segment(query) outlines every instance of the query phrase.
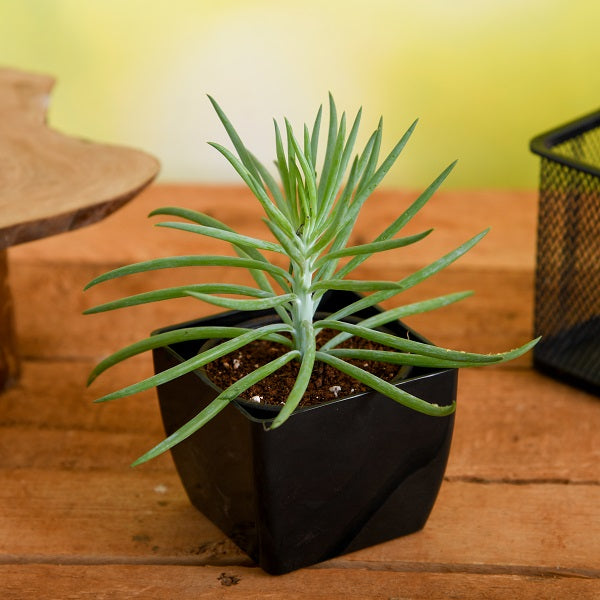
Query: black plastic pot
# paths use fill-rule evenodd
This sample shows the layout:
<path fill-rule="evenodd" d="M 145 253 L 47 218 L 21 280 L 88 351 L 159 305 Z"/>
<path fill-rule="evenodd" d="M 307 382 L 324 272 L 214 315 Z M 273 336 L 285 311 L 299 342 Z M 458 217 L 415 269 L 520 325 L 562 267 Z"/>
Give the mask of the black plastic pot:
<path fill-rule="evenodd" d="M 235 401 L 204 427 L 172 450 L 175 463 L 190 501 L 268 573 L 280 574 L 420 530 L 425 525 L 441 485 L 450 447 L 454 416 L 430 417 L 408 409 L 379 393 L 371 392 L 299 410 L 281 427 L 270 432 L 264 428 L 273 414 Z M 218 394 L 200 370 L 158 387 L 160 407 L 166 431 L 169 435 L 194 416 Z M 456 396 L 457 371 L 413 368 L 410 378 L 396 384 L 417 396 L 444 406 L 452 403 Z M 196 354 L 203 341 L 192 341 L 154 350 L 155 371 L 160 372 Z M 229 312 L 167 329 L 203 324 L 234 325 L 265 313 Z M 319 309 L 331 313 L 358 298 L 354 293 L 336 292 L 325 297 Z M 406 332 L 406 327 L 398 322 L 386 326 L 399 335 Z M 366 317 L 378 310 L 372 307 L 358 316 Z M 423 339 L 411 331 L 411 339 Z"/>

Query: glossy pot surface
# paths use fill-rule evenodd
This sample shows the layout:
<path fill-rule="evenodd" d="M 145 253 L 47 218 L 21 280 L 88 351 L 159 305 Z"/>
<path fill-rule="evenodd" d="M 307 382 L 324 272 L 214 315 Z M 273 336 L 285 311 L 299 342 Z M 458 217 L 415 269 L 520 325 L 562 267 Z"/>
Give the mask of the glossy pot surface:
<path fill-rule="evenodd" d="M 274 413 L 233 402 L 199 431 L 172 449 L 175 464 L 191 502 L 269 573 L 283 573 L 420 530 L 425 525 L 441 485 L 450 447 L 454 416 L 430 417 L 406 408 L 377 392 L 370 392 L 297 411 L 283 426 L 270 432 L 264 428 Z M 171 434 L 200 411 L 218 394 L 202 373 L 193 372 L 157 388 L 166 434 Z M 409 378 L 396 384 L 419 398 L 442 405 L 452 404 L 456 396 L 457 373 L 456 369 L 413 369 Z M 196 354 L 203 340 L 182 343 L 154 350 L 155 371 L 165 370 Z M 230 312 L 170 328 L 199 325 L 237 325 L 257 314 Z M 353 293 L 336 292 L 326 295 L 319 309 L 332 313 L 358 298 Z M 407 329 L 398 322 L 385 326 L 400 335 Z M 359 315 L 366 318 L 379 309 L 371 308 Z M 410 339 L 422 339 L 412 331 Z"/>

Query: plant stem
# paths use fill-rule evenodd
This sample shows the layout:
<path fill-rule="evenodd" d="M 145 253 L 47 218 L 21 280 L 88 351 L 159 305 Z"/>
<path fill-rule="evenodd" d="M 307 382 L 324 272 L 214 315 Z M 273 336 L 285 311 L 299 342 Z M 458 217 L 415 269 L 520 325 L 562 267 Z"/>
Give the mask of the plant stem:
<path fill-rule="evenodd" d="M 315 301 L 311 287 L 313 282 L 314 262 L 314 257 L 310 247 L 300 236 L 299 241 L 301 259 L 297 267 L 299 272 L 297 276 L 293 276 L 294 282 L 293 288 L 296 296 L 292 318 L 296 343 L 296 347 L 300 352 L 303 358 L 311 344 L 311 338 L 314 338 L 313 317 L 315 310 Z"/>

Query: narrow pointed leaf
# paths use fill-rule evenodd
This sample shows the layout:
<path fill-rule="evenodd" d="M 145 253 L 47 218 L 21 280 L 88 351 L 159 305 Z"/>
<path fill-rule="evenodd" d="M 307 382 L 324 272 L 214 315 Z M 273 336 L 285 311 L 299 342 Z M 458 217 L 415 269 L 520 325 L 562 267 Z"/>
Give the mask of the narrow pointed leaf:
<path fill-rule="evenodd" d="M 210 339 L 225 339 L 237 337 L 252 330 L 240 327 L 209 326 L 177 329 L 156 334 L 121 349 L 99 362 L 90 373 L 87 383 L 88 386 L 102 373 L 111 367 L 127 359 L 153 349 L 187 341 Z M 289 339 L 276 333 L 265 335 L 266 339 L 288 346 L 290 345 Z"/>
<path fill-rule="evenodd" d="M 275 429 L 285 422 L 291 415 L 301 401 L 304 394 L 310 381 L 314 366 L 316 349 L 314 333 L 312 331 L 312 326 L 305 321 L 301 324 L 306 338 L 309 342 L 309 346 L 305 348 L 298 374 L 293 387 L 283 407 L 271 424 L 270 429 Z"/>
<path fill-rule="evenodd" d="M 429 200 L 445 180 L 455 166 L 455 161 L 447 167 L 409 207 L 406 211 L 405 211 L 375 239 L 375 242 L 389 239 L 402 229 Z M 336 273 L 340 277 L 344 277 L 361 264 L 368 257 L 358 256 L 350 261 Z"/>
<path fill-rule="evenodd" d="M 408 276 L 398 282 L 402 290 L 406 290 L 418 284 L 442 270 L 451 264 L 467 252 L 483 238 L 489 230 L 488 229 L 475 236 L 452 251 L 432 263 Z M 331 315 L 331 319 L 341 319 L 357 312 L 363 309 L 374 305 L 389 299 L 396 295 L 398 291 L 384 291 L 376 292 L 349 305 Z"/>
<path fill-rule="evenodd" d="M 273 308 L 293 301 L 297 297 L 293 294 L 286 294 L 269 298 L 250 300 L 228 298 L 190 291 L 186 294 L 188 295 L 214 305 L 233 310 L 261 310 Z"/>
<path fill-rule="evenodd" d="M 318 149 L 318 145 L 322 115 L 322 104 L 318 110 L 312 130 L 311 137 L 311 157 L 312 161 L 313 169 L 316 169 L 316 165 Z"/>
<path fill-rule="evenodd" d="M 293 233 L 293 229 L 285 216 L 273 203 L 260 183 L 230 151 L 221 145 L 209 141 L 209 144 L 220 152 L 231 164 L 251 190 L 259 201 L 269 218 L 277 222 L 282 229 L 287 229 L 289 234 Z"/>
<path fill-rule="evenodd" d="M 224 230 L 232 233 L 236 233 L 232 228 L 212 217 L 196 211 L 174 207 L 167 207 L 157 209 L 151 212 L 149 216 L 162 215 L 177 216 L 191 221 L 197 224 Z M 232 244 L 233 250 L 242 258 L 249 258 L 267 263 L 269 262 L 259 250 L 253 247 Z M 250 273 L 260 288 L 271 293 L 275 293 L 268 279 L 262 271 L 251 269 Z M 286 280 L 273 273 L 273 277 L 283 290 L 287 291 L 287 287 Z M 284 314 L 279 314 L 286 321 L 288 317 Z"/>
<path fill-rule="evenodd" d="M 263 326 L 222 343 L 175 366 L 136 383 L 99 398 L 95 402 L 104 402 L 132 395 L 170 381 L 195 370 L 223 356 L 240 348 L 257 339 L 263 338 L 267 334 L 290 330 L 289 326 L 280 323 Z"/>
<path fill-rule="evenodd" d="M 450 305 L 472 295 L 473 291 L 466 291 L 442 296 L 398 307 L 384 311 L 357 323 L 363 327 L 376 328 L 396 320 L 417 314 L 434 310 Z M 333 348 L 352 336 L 350 334 L 342 332 L 332 338 L 321 347 L 322 350 L 328 350 Z"/>
<path fill-rule="evenodd" d="M 320 204 L 322 199 L 330 169 L 330 165 L 337 138 L 338 127 L 337 122 L 337 111 L 332 94 L 330 92 L 329 97 L 329 118 L 328 135 L 325 155 L 321 172 L 318 189 L 318 199 Z"/>
<path fill-rule="evenodd" d="M 339 290 L 362 291 L 394 290 L 397 292 L 401 291 L 402 287 L 398 282 L 388 281 L 387 280 L 379 281 L 345 280 L 331 279 L 329 280 L 314 282 L 310 289 L 311 291 L 322 290 Z"/>
<path fill-rule="evenodd" d="M 214 399 L 210 404 L 191 420 L 152 449 L 136 460 L 131 466 L 135 467 L 154 458 L 181 442 L 197 431 L 240 395 L 249 388 L 276 371 L 289 362 L 299 356 L 299 352 L 292 351 L 281 356 L 242 378 L 233 384 Z"/>
<path fill-rule="evenodd" d="M 418 120 L 415 120 L 399 141 L 388 155 L 384 161 L 368 181 L 362 189 L 358 192 L 360 197 L 368 197 L 383 179 L 395 162 L 410 138 L 417 124 Z M 361 203 L 364 201 L 362 198 Z"/>
<path fill-rule="evenodd" d="M 335 198 L 336 184 L 341 167 L 346 131 L 346 118 L 344 113 L 341 118 L 335 146 L 332 153 L 330 161 L 326 184 L 320 202 L 320 216 L 327 214 Z"/>
<path fill-rule="evenodd" d="M 293 133 L 290 123 L 286 118 L 285 122 L 288 139 L 294 148 L 295 156 L 300 164 L 301 169 L 304 176 L 304 182 L 306 186 L 308 204 L 311 210 L 310 214 L 314 215 L 316 212 L 317 191 L 313 168 L 304 155 Z"/>
<path fill-rule="evenodd" d="M 94 314 L 102 312 L 170 299 L 186 297 L 190 291 L 209 294 L 231 294 L 244 295 L 257 298 L 263 298 L 272 297 L 272 293 L 247 286 L 243 286 L 235 284 L 194 284 L 190 285 L 180 286 L 146 292 L 122 298 L 99 305 L 85 310 L 82 314 Z"/>
<path fill-rule="evenodd" d="M 331 189 L 325 194 L 326 202 L 323 210 L 324 214 L 328 214 L 332 207 L 340 189 L 347 167 L 352 155 L 360 124 L 362 112 L 362 107 L 358 112 L 356 116 L 344 147 L 337 170 L 337 176 Z"/>
<path fill-rule="evenodd" d="M 458 368 L 482 366 L 481 362 L 457 361 L 449 360 L 409 353 L 360 349 L 341 349 L 335 348 L 327 351 L 328 354 L 346 360 L 358 360 L 382 362 L 392 364 L 411 366 L 438 368 Z M 484 366 L 489 363 L 483 363 Z"/>
<path fill-rule="evenodd" d="M 423 239 L 431 233 L 434 229 L 430 229 L 421 233 L 401 238 L 373 242 L 368 244 L 348 247 L 341 250 L 324 255 L 315 263 L 315 267 L 319 267 L 324 263 L 330 260 L 334 260 L 348 256 L 367 255 L 366 258 L 376 253 L 407 246 L 417 242 Z"/>
<path fill-rule="evenodd" d="M 289 218 L 287 212 L 288 208 L 279 186 L 274 178 L 268 170 L 260 161 L 257 157 L 252 154 L 250 154 L 254 164 L 261 177 L 271 194 L 279 210 Z"/>
<path fill-rule="evenodd" d="M 237 152 L 240 158 L 242 163 L 255 178 L 258 179 L 258 173 L 255 165 L 249 152 L 246 148 L 234 127 L 224 112 L 215 100 L 209 95 L 208 97 L 211 103 L 223 125 Z"/>
<path fill-rule="evenodd" d="M 433 345 L 415 341 L 349 323 L 327 319 L 314 323 L 315 329 L 326 328 L 342 331 L 379 343 L 394 349 L 430 357 L 461 362 L 484 364 L 503 362 L 514 359 L 528 351 L 536 344 L 539 338 L 511 351 L 493 354 L 485 354 L 452 350 L 438 347 Z"/>
<path fill-rule="evenodd" d="M 411 409 L 432 416 L 437 416 L 442 417 L 452 414 L 455 410 L 455 403 L 445 406 L 429 403 L 397 387 L 362 369 L 328 354 L 321 352 L 317 352 L 317 359 L 330 365 L 358 380 L 374 390 Z"/>
<path fill-rule="evenodd" d="M 162 222 L 155 225 L 159 227 L 165 227 L 195 233 L 222 240 L 243 247 L 247 246 L 254 248 L 282 253 L 283 251 L 280 245 L 271 242 L 216 228 L 192 224 L 177 222 Z"/>
<path fill-rule="evenodd" d="M 204 266 L 233 267 L 262 270 L 285 278 L 291 281 L 289 274 L 282 268 L 269 263 L 254 260 L 235 257 L 223 256 L 191 255 L 189 256 L 179 256 L 160 258 L 129 265 L 107 272 L 88 283 L 84 289 L 87 289 L 99 283 L 128 275 L 163 269 L 172 268 Z"/>
<path fill-rule="evenodd" d="M 265 219 L 264 222 L 279 242 L 286 252 L 287 256 L 292 260 L 296 262 L 297 266 L 303 264 L 303 259 L 295 242 L 295 238 L 290 239 L 285 234 L 276 224 L 271 221 Z"/>

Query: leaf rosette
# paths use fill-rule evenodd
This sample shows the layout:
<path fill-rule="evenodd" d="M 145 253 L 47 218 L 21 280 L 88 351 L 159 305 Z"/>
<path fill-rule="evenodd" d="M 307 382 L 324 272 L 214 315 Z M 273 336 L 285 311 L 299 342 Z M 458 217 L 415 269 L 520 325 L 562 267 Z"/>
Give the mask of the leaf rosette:
<path fill-rule="evenodd" d="M 393 298 L 441 271 L 474 247 L 487 234 L 485 230 L 430 264 L 397 281 L 370 281 L 347 278 L 360 265 L 372 255 L 416 244 L 428 236 L 432 230 L 405 236 L 398 235 L 444 182 L 456 164 L 452 163 L 390 224 L 370 242 L 352 246 L 349 242 L 362 207 L 394 164 L 416 127 L 416 120 L 382 161 L 380 155 L 383 130 L 382 119 L 360 152 L 354 152 L 362 113 L 359 109 L 348 131 L 345 112 L 339 119 L 335 102 L 330 94 L 327 134 L 322 161 L 317 160 L 323 110 L 319 108 L 312 127 L 305 125 L 299 139 L 286 118 L 282 129 L 275 120 L 276 168 L 281 182 L 248 150 L 216 100 L 210 100 L 231 141 L 235 152 L 215 143 L 210 144 L 226 158 L 265 210 L 264 220 L 275 242 L 243 235 L 213 217 L 186 208 L 166 207 L 153 211 L 150 216 L 174 217 L 180 220 L 158 222 L 158 226 L 209 237 L 231 246 L 237 255 L 198 255 L 157 258 L 112 270 L 91 281 L 85 289 L 103 282 L 136 273 L 195 266 L 235 267 L 249 270 L 257 287 L 225 283 L 199 284 L 161 289 L 115 300 L 84 311 L 89 314 L 187 296 L 224 308 L 246 311 L 273 309 L 281 321 L 254 329 L 239 327 L 193 327 L 157 334 L 126 347 L 101 361 L 90 374 L 89 383 L 113 365 L 148 350 L 187 340 L 216 338 L 220 342 L 179 365 L 104 396 L 99 402 L 125 397 L 175 379 L 261 338 L 284 344 L 287 352 L 243 377 L 224 390 L 193 419 L 133 463 L 145 462 L 190 436 L 243 393 L 291 361 L 299 361 L 298 376 L 284 404 L 270 426 L 279 428 L 293 413 L 303 398 L 317 360 L 327 364 L 407 407 L 434 416 L 446 416 L 455 410 L 455 405 L 440 406 L 422 400 L 350 362 L 357 359 L 404 365 L 450 368 L 483 366 L 511 360 L 525 353 L 537 343 L 536 339 L 512 351 L 496 354 L 481 354 L 452 350 L 399 337 L 377 330 L 391 321 L 450 305 L 472 295 L 467 290 L 389 309 L 353 324 L 345 320 L 363 309 Z M 315 318 L 322 296 L 329 290 L 348 290 L 368 294 L 323 320 Z M 384 346 L 388 350 L 340 349 L 339 345 L 354 335 Z M 338 333 L 317 349 L 316 336 L 325 327 Z M 272 257 L 284 255 L 288 269 L 276 265 Z"/>

